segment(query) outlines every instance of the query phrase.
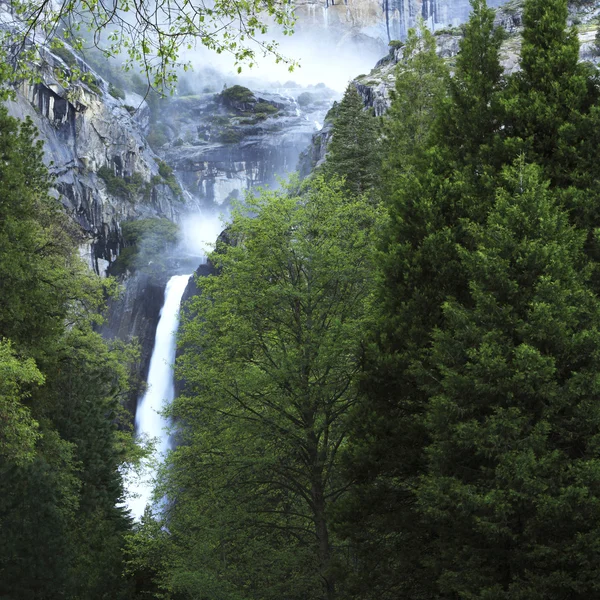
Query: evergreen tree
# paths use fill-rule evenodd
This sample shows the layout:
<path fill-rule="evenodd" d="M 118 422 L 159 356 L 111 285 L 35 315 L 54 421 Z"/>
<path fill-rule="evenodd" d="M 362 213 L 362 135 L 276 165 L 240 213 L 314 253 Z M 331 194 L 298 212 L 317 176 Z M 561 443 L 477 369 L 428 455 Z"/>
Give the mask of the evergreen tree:
<path fill-rule="evenodd" d="M 495 11 L 488 8 L 485 0 L 471 0 L 472 13 L 464 29 L 464 36 L 461 40 L 453 76 L 450 82 L 450 93 L 447 104 L 439 115 L 438 121 L 441 127 L 441 134 L 451 154 L 460 165 L 468 164 L 475 167 L 479 172 L 494 159 L 495 147 L 495 140 L 500 128 L 499 93 L 503 86 L 503 71 L 499 57 L 500 49 L 504 36 L 503 30 L 494 26 Z"/>
<path fill-rule="evenodd" d="M 331 140 L 328 146 L 328 158 L 324 168 L 326 176 L 336 176 L 345 179 L 345 185 L 350 192 L 355 195 L 372 192 L 376 183 L 381 157 L 379 149 L 377 122 L 373 115 L 371 110 L 365 109 L 362 99 L 358 93 L 355 85 L 349 84 L 342 100 L 336 108 Z"/>
<path fill-rule="evenodd" d="M 433 345 L 426 358 L 415 369 L 429 398 L 425 419 L 430 442 L 426 448 L 427 468 L 415 491 L 423 520 L 436 539 L 425 564 L 438 583 L 440 597 L 507 600 L 560 598 L 581 599 L 595 597 L 600 591 L 598 536 L 600 532 L 600 470 L 597 459 L 600 434 L 600 410 L 596 400 L 600 334 L 600 304 L 587 285 L 591 270 L 582 252 L 585 236 L 573 229 L 545 183 L 539 181 L 539 168 L 520 163 L 504 172 L 504 180 L 486 224 L 468 224 L 474 244 L 459 251 L 468 276 L 470 297 L 466 302 L 451 298 L 444 304 L 444 321 L 433 335 Z"/>
<path fill-rule="evenodd" d="M 438 56 L 435 38 L 422 22 L 417 30 L 411 29 L 403 49 L 403 59 L 397 64 L 395 86 L 392 96 L 392 103 L 384 121 L 385 144 L 388 151 L 384 157 L 383 186 L 387 190 L 388 181 L 400 178 L 402 173 L 410 170 L 409 165 L 418 159 L 432 144 L 432 131 L 434 122 L 444 99 L 447 95 L 449 74 L 446 65 Z"/>
<path fill-rule="evenodd" d="M 579 115 L 586 112 L 597 95 L 593 91 L 587 68 L 579 63 L 579 42 L 576 29 L 567 27 L 567 0 L 526 0 L 523 15 L 523 39 L 520 64 L 521 71 L 512 76 L 503 100 L 507 140 L 507 160 L 512 161 L 518 153 L 524 152 L 528 160 L 535 161 L 542 166 L 553 184 L 569 185 L 576 163 L 576 148 L 579 140 L 573 139 L 573 128 L 579 121 Z"/>
<path fill-rule="evenodd" d="M 0 540 L 0 597 L 15 600 L 123 598 L 128 592 L 121 568 L 122 547 L 130 519 L 116 506 L 123 494 L 119 467 L 124 460 L 122 439 L 115 431 L 120 398 L 127 385 L 125 367 L 119 364 L 120 358 L 92 331 L 110 285 L 89 271 L 78 255 L 74 228 L 49 191 L 50 180 L 42 159 L 42 149 L 30 120 L 21 124 L 0 107 L 0 318 Z"/>
<path fill-rule="evenodd" d="M 11 339 L 13 343 L 25 346 L 35 342 L 43 346 L 43 340 L 58 335 L 62 329 L 70 291 L 67 289 L 63 263 L 67 260 L 71 247 L 70 240 L 65 244 L 65 225 L 58 222 L 56 201 L 48 196 L 49 177 L 43 163 L 41 142 L 35 142 L 36 132 L 30 119 L 21 124 L 15 119 L 9 117 L 5 107 L 0 106 L 0 233 L 0 336 Z"/>
<path fill-rule="evenodd" d="M 446 177 L 446 152 L 436 142 L 436 118 L 448 91 L 448 74 L 442 59 L 437 56 L 435 38 L 422 27 L 420 32 L 412 31 L 404 49 L 404 59 L 398 68 L 395 93 L 389 113 L 384 122 L 386 152 L 380 194 L 390 213 L 389 226 L 384 229 L 379 261 L 381 276 L 376 297 L 374 342 L 367 352 L 363 385 L 364 397 L 354 410 L 352 444 L 347 453 L 348 477 L 357 481 L 357 486 L 346 500 L 338 528 L 350 541 L 358 566 L 348 583 L 356 597 L 394 600 L 399 597 L 431 598 L 430 582 L 420 576 L 420 560 L 427 547 L 411 493 L 414 478 L 422 471 L 421 449 L 425 432 L 418 418 L 424 399 L 407 370 L 426 346 L 429 332 L 441 317 L 441 305 L 449 290 L 457 294 L 463 278 L 456 268 L 455 235 L 448 225 L 455 222 L 463 184 L 460 172 Z"/>

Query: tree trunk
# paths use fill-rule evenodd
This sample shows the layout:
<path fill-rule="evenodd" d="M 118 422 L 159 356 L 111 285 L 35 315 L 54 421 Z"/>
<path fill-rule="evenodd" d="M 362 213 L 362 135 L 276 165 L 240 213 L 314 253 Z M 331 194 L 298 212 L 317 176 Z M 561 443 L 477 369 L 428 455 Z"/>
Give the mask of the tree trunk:
<path fill-rule="evenodd" d="M 313 479 L 311 492 L 314 506 L 314 519 L 318 544 L 319 572 L 324 584 L 324 600 L 334 600 L 335 596 L 335 579 L 331 567 L 331 552 L 325 506 L 325 501 L 322 478 L 320 477 Z"/>

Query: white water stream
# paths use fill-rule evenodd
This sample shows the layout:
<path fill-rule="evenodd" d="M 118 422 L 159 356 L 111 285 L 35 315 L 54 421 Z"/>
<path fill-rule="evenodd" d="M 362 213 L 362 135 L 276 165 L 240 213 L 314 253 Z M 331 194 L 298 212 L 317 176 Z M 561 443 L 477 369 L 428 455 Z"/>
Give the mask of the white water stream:
<path fill-rule="evenodd" d="M 148 374 L 148 390 L 138 404 L 136 412 L 136 432 L 139 437 L 154 438 L 158 440 L 156 447 L 156 458 L 162 462 L 170 445 L 167 432 L 168 422 L 160 413 L 164 407 L 172 402 L 174 395 L 173 368 L 176 349 L 176 334 L 179 322 L 179 312 L 182 297 L 191 275 L 177 275 L 170 278 L 166 287 L 164 304 L 161 310 L 155 337 L 155 341 Z M 151 503 L 154 484 L 154 470 L 150 468 L 140 480 L 132 481 L 128 487 L 131 496 L 127 503 L 133 517 L 138 521 L 143 515 L 146 505 Z"/>

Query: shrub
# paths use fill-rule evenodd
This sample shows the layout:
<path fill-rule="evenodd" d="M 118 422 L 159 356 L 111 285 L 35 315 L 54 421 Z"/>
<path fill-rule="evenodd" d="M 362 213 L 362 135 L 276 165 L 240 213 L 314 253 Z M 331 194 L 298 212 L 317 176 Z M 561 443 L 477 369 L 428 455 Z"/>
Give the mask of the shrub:
<path fill-rule="evenodd" d="M 84 81 L 88 87 L 89 88 L 95 93 L 100 96 L 104 95 L 103 94 L 102 90 L 99 85 L 99 83 L 97 79 L 93 78 L 94 79 L 84 79 Z"/>
<path fill-rule="evenodd" d="M 168 164 L 163 161 L 158 161 L 159 171 L 159 179 L 158 183 L 163 183 L 169 186 L 169 187 L 176 197 L 181 198 L 182 196 L 182 191 L 180 186 L 175 177 L 173 169 Z M 155 177 L 151 180 L 157 184 Z"/>
<path fill-rule="evenodd" d="M 220 98 L 227 103 L 250 103 L 255 101 L 255 97 L 252 91 L 244 86 L 236 85 L 225 89 L 220 93 Z"/>
<path fill-rule="evenodd" d="M 52 53 L 57 56 L 66 64 L 71 68 L 77 66 L 78 64 L 77 58 L 75 56 L 71 51 L 64 46 L 60 46 L 62 47 L 57 47 L 52 49 Z"/>
<path fill-rule="evenodd" d="M 163 161 L 158 162 L 159 168 L 159 172 L 160 176 L 166 179 L 173 177 L 173 170 L 168 164 Z"/>
<path fill-rule="evenodd" d="M 315 98 L 313 95 L 308 92 L 303 92 L 298 96 L 297 101 L 298 105 L 302 107 L 308 106 L 310 104 L 314 102 Z"/>
<path fill-rule="evenodd" d="M 175 223 L 163 218 L 150 218 L 133 221 L 128 221 L 122 224 L 123 247 L 117 259 L 111 266 L 110 275 L 121 275 L 128 271 L 132 271 L 140 269 L 151 272 L 159 272 L 164 266 L 164 262 L 161 258 L 167 248 L 177 242 L 179 238 L 179 228 Z"/>
<path fill-rule="evenodd" d="M 220 141 L 227 144 L 231 144 L 238 143 L 243 137 L 241 133 L 233 128 L 227 128 L 220 133 L 219 138 Z"/>
<path fill-rule="evenodd" d="M 134 173 L 129 177 L 120 177 L 114 174 L 113 170 L 109 167 L 104 165 L 97 171 L 97 175 L 105 182 L 108 193 L 115 196 L 131 200 L 142 191 L 145 184 L 140 173 Z"/>
<path fill-rule="evenodd" d="M 276 106 L 264 101 L 258 101 L 254 106 L 253 111 L 256 113 L 262 113 L 267 115 L 271 115 L 276 113 L 280 110 Z"/>
<path fill-rule="evenodd" d="M 115 98 L 117 99 L 124 100 L 125 98 L 125 93 L 121 88 L 114 86 L 111 82 L 109 85 L 109 94 Z"/>

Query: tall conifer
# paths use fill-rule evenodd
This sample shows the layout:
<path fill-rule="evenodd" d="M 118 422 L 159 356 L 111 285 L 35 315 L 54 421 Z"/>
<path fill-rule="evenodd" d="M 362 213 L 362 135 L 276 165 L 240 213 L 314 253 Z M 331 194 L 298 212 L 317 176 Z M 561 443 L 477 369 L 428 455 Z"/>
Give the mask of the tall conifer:
<path fill-rule="evenodd" d="M 476 167 L 483 167 L 482 161 L 490 161 L 493 157 L 493 149 L 494 139 L 500 129 L 499 108 L 499 93 L 503 85 L 503 71 L 500 61 L 500 49 L 504 36 L 503 29 L 494 26 L 495 12 L 487 7 L 486 0 L 471 0 L 472 11 L 471 16 L 465 27 L 465 34 L 461 41 L 453 76 L 450 82 L 450 94 L 445 112 L 439 115 L 441 133 L 448 148 L 459 162 L 475 163 Z"/>
<path fill-rule="evenodd" d="M 427 469 L 416 489 L 422 521 L 436 538 L 425 564 L 437 580 L 441 597 L 508 600 L 587 599 L 600 594 L 600 575 L 595 565 L 600 564 L 600 466 L 598 462 L 600 423 L 597 374 L 600 369 L 600 302 L 587 286 L 591 270 L 582 250 L 585 236 L 575 230 L 539 176 L 539 168 L 521 163 L 505 171 L 504 181 L 485 225 L 467 225 L 474 244 L 460 249 L 461 261 L 468 273 L 470 297 L 467 302 L 449 298 L 444 307 L 444 322 L 436 329 L 428 356 L 415 370 L 428 397 L 425 421 L 430 441 L 426 449 Z"/>
<path fill-rule="evenodd" d="M 448 71 L 437 53 L 435 37 L 422 26 L 419 31 L 411 31 L 404 49 L 404 57 L 398 68 L 394 98 L 384 124 L 386 155 L 382 171 L 381 196 L 391 215 L 389 227 L 385 229 L 381 257 L 382 279 L 376 304 L 377 328 L 372 346 L 367 353 L 364 399 L 355 414 L 353 442 L 348 453 L 349 475 L 359 482 L 355 492 L 347 501 L 340 526 L 352 543 L 360 567 L 350 585 L 356 597 L 394 600 L 400 597 L 431 598 L 428 581 L 420 575 L 419 560 L 428 550 L 414 507 L 411 488 L 422 467 L 420 447 L 425 433 L 418 417 L 424 399 L 407 370 L 427 342 L 427 333 L 439 318 L 441 305 L 449 286 L 454 290 L 461 276 L 455 271 L 456 259 L 452 234 L 442 226 L 452 220 L 459 185 L 438 175 L 445 156 L 434 138 L 435 119 L 447 93 Z"/>
<path fill-rule="evenodd" d="M 326 176 L 336 175 L 345 179 L 346 188 L 354 194 L 372 193 L 377 179 L 381 154 L 377 140 L 378 134 L 377 121 L 372 113 L 372 109 L 366 109 L 360 96 L 354 84 L 349 84 L 342 100 L 336 108 L 336 114 L 332 132 L 333 136 L 328 146 L 328 159 L 324 167 Z"/>
<path fill-rule="evenodd" d="M 567 27 L 567 0 L 527 0 L 524 7 L 523 22 L 524 27 L 520 61 L 521 71 L 512 76 L 503 101 L 505 113 L 508 159 L 513 160 L 519 152 L 525 152 L 527 160 L 534 161 L 541 165 L 553 184 L 569 184 L 576 161 L 573 151 L 577 143 L 573 138 L 572 125 L 578 121 L 579 114 L 586 111 L 590 100 L 589 72 L 579 62 L 579 42 L 576 29 Z"/>

